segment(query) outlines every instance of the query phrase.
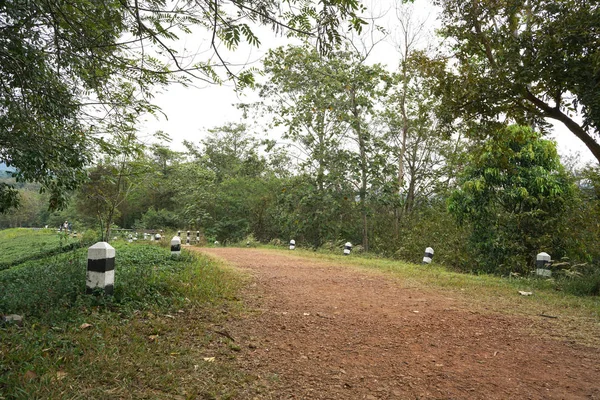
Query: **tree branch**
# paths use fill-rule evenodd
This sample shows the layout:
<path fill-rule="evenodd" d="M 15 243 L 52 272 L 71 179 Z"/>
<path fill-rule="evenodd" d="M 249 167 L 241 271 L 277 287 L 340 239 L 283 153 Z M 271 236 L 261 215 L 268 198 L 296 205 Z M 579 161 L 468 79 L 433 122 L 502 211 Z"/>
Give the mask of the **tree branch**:
<path fill-rule="evenodd" d="M 599 163 L 600 163 L 600 145 L 586 130 L 565 114 L 557 107 L 552 107 L 545 103 L 545 102 L 538 98 L 527 88 L 525 98 L 532 103 L 543 112 L 546 117 L 560 121 L 587 146 Z"/>

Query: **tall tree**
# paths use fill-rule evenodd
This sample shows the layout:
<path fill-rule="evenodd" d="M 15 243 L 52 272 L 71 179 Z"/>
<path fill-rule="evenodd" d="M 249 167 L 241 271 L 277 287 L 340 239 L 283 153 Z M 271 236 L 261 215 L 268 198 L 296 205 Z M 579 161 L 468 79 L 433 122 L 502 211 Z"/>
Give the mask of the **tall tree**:
<path fill-rule="evenodd" d="M 479 268 L 492 272 L 526 272 L 526 266 L 532 264 L 536 253 L 542 250 L 551 251 L 552 234 L 556 228 L 573 189 L 562 167 L 553 142 L 542 139 L 540 134 L 527 127 L 513 125 L 496 132 L 492 140 L 483 141 L 472 148 L 469 162 L 459 178 L 459 187 L 449 199 L 449 209 L 461 223 L 466 222 L 472 225 L 471 243 L 474 247 Z"/>
<path fill-rule="evenodd" d="M 110 241 L 112 225 L 118 215 L 120 207 L 126 202 L 135 187 L 144 181 L 144 176 L 152 171 L 144 156 L 144 149 L 136 139 L 134 131 L 115 134 L 115 142 L 110 144 L 114 149 L 110 151 L 111 155 L 106 157 L 89 171 L 89 180 L 85 182 L 79 193 L 78 209 L 84 214 L 95 215 L 100 226 L 103 241 Z"/>
<path fill-rule="evenodd" d="M 437 0 L 437 4 L 442 7 L 442 36 L 446 38 L 455 61 L 441 74 L 444 78 L 440 90 L 449 119 L 459 117 L 489 125 L 492 131 L 498 118 L 506 118 L 527 125 L 533 121 L 542 122 L 543 118 L 550 118 L 561 122 L 588 147 L 596 159 L 600 162 L 600 36 L 597 31 L 600 24 L 600 9 L 595 1 L 565 0 L 516 0 L 506 1 L 484 0 L 479 1 Z M 575 116 L 581 114 L 582 122 Z"/>
<path fill-rule="evenodd" d="M 225 179 L 236 177 L 257 177 L 265 170 L 267 162 L 265 158 L 259 155 L 260 141 L 248 132 L 248 128 L 245 124 L 233 123 L 229 123 L 222 126 L 213 128 L 208 130 L 210 135 L 201 141 L 200 162 L 208 169 L 214 172 L 218 183 Z"/>
<path fill-rule="evenodd" d="M 356 0 L 324 0 L 317 4 L 303 0 L 279 1 L 259 1 L 251 0 L 166 2 L 161 0 L 81 0 L 50 2 L 43 0 L 9 0 L 0 3 L 0 73 L 2 80 L 0 87 L 0 160 L 17 168 L 16 176 L 21 180 L 41 182 L 43 188 L 51 193 L 51 206 L 57 209 L 65 205 L 65 192 L 80 184 L 85 177 L 84 170 L 90 159 L 90 141 L 109 134 L 119 125 L 123 131 L 135 125 L 135 120 L 143 113 L 157 111 L 150 103 L 155 85 L 165 85 L 174 80 L 188 82 L 197 78 L 215 84 L 233 77 L 241 86 L 253 83 L 251 71 L 234 71 L 220 45 L 234 51 L 243 41 L 257 47 L 260 41 L 252 26 L 266 25 L 294 36 L 313 37 L 324 52 L 341 39 L 337 31 L 343 21 L 348 21 L 353 28 L 360 29 L 363 22 L 357 14 L 362 8 Z M 208 34 L 208 57 L 203 50 L 191 55 L 179 50 L 177 38 L 201 30 Z M 18 204 L 18 196 L 13 186 L 2 184 L 0 188 L 0 213 Z"/>
<path fill-rule="evenodd" d="M 268 111 L 276 113 L 275 123 L 283 125 L 287 128 L 284 138 L 292 140 L 303 152 L 305 157 L 304 168 L 314 167 L 317 188 L 322 194 L 328 186 L 342 179 L 356 184 L 362 218 L 362 243 L 366 251 L 369 247 L 368 236 L 369 231 L 367 198 L 370 181 L 375 175 L 377 168 L 373 163 L 378 153 L 373 134 L 369 126 L 377 99 L 383 94 L 387 76 L 380 65 L 369 66 L 356 53 L 345 51 L 334 52 L 325 57 L 310 49 L 303 47 L 290 47 L 286 49 L 281 48 L 271 51 L 264 62 L 266 72 L 271 81 L 261 87 L 261 95 L 268 100 Z"/>

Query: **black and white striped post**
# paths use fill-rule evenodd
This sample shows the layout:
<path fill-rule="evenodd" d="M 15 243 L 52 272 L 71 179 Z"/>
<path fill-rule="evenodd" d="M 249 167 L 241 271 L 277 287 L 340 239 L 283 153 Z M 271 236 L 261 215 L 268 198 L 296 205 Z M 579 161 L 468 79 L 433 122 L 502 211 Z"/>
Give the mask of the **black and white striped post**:
<path fill-rule="evenodd" d="M 198 231 L 196 231 L 196 244 L 199 244 L 200 242 L 200 232 Z"/>
<path fill-rule="evenodd" d="M 113 295 L 114 288 L 115 249 L 106 242 L 99 242 L 88 248 L 88 259 L 86 279 L 86 293 L 92 293 L 98 289 L 103 290 L 106 295 Z"/>
<path fill-rule="evenodd" d="M 159 233 L 156 233 L 154 236 L 155 241 L 160 241 L 162 237 Z"/>
<path fill-rule="evenodd" d="M 189 247 L 190 243 L 190 231 L 187 231 L 186 245 L 188 245 Z"/>
<path fill-rule="evenodd" d="M 350 255 L 352 248 L 352 244 L 350 242 L 346 242 L 344 246 L 344 250 L 343 251 L 344 255 L 346 256 Z"/>
<path fill-rule="evenodd" d="M 425 252 L 422 263 L 425 264 L 430 264 L 434 255 L 434 251 L 433 248 L 429 247 L 428 246 L 425 250 Z"/>
<path fill-rule="evenodd" d="M 181 237 L 181 231 L 178 231 L 177 236 L 180 237 Z"/>
<path fill-rule="evenodd" d="M 295 247 L 296 243 L 294 239 L 292 239 L 291 241 L 290 239 L 289 246 L 289 250 L 295 250 Z"/>
<path fill-rule="evenodd" d="M 171 255 L 174 256 L 179 256 L 181 253 L 181 238 L 178 236 L 174 236 L 171 241 Z"/>
<path fill-rule="evenodd" d="M 546 277 L 551 277 L 551 271 L 549 267 L 551 263 L 551 256 L 544 252 L 537 254 L 536 259 L 536 275 Z"/>

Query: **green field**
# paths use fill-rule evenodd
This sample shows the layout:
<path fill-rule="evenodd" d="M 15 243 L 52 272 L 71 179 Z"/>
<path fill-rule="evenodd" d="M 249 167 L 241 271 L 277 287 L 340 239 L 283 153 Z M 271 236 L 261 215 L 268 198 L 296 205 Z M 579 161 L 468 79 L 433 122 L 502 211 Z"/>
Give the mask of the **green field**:
<path fill-rule="evenodd" d="M 49 254 L 59 252 L 62 248 L 79 243 L 79 239 L 62 233 L 58 233 L 54 230 L 50 229 L 40 229 L 38 230 L 23 228 L 0 230 L 0 270 L 4 269 L 24 261 L 39 258 Z"/>

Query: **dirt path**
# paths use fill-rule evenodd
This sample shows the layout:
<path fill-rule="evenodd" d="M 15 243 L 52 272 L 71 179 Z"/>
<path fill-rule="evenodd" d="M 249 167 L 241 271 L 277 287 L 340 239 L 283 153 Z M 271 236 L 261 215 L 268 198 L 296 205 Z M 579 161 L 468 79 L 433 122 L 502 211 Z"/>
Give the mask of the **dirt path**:
<path fill-rule="evenodd" d="M 252 249 L 215 248 L 199 250 L 221 258 L 253 275 L 254 279 L 244 293 L 244 300 L 258 311 L 241 320 L 231 322 L 227 328 L 241 348 L 238 360 L 241 367 L 259 378 L 266 390 L 245 393 L 241 398 L 278 399 L 600 399 L 600 349 L 534 337 L 525 333 L 527 318 L 493 314 L 483 314 L 469 309 L 468 305 L 445 294 L 404 287 L 402 283 L 385 277 L 338 266 Z"/>

